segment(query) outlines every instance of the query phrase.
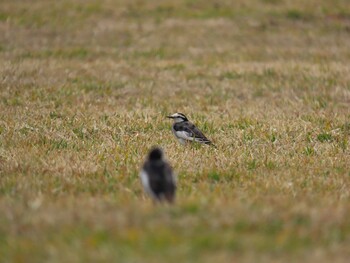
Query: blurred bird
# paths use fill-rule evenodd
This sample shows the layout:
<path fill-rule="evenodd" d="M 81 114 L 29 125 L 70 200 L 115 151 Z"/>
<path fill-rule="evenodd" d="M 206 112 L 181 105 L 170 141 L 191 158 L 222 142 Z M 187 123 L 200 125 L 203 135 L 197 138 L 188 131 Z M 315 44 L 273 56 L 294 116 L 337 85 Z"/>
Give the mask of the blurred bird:
<path fill-rule="evenodd" d="M 204 144 L 212 145 L 214 146 L 210 140 L 191 122 L 190 122 L 184 114 L 180 113 L 175 113 L 166 117 L 174 120 L 174 122 L 172 126 L 172 131 L 175 136 L 180 143 L 183 144 L 190 141 L 191 142 L 195 141 Z"/>
<path fill-rule="evenodd" d="M 144 164 L 140 173 L 140 177 L 145 191 L 151 196 L 154 201 L 160 201 L 158 202 L 166 201 L 173 204 L 175 197 L 176 186 L 175 177 L 173 171 L 170 165 L 164 159 L 164 155 L 162 149 L 155 147 L 150 152 Z"/>

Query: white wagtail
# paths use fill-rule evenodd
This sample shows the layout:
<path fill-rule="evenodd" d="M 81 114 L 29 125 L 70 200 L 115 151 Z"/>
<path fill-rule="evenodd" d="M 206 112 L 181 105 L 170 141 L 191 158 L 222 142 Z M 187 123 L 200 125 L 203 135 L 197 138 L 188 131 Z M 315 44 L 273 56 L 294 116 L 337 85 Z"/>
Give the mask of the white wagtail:
<path fill-rule="evenodd" d="M 141 181 L 146 192 L 152 197 L 154 201 L 160 201 L 158 202 L 167 201 L 173 203 L 175 196 L 176 186 L 175 177 L 172 169 L 168 162 L 164 160 L 164 156 L 163 151 L 159 148 L 155 146 L 150 152 L 141 170 L 140 175 Z"/>
<path fill-rule="evenodd" d="M 198 142 L 204 144 L 214 145 L 212 143 L 193 123 L 189 121 L 185 115 L 181 113 L 175 113 L 166 117 L 174 120 L 174 122 L 172 126 L 172 131 L 175 136 L 177 139 L 181 144 L 185 144 L 187 142 L 194 142 L 192 141 Z"/>

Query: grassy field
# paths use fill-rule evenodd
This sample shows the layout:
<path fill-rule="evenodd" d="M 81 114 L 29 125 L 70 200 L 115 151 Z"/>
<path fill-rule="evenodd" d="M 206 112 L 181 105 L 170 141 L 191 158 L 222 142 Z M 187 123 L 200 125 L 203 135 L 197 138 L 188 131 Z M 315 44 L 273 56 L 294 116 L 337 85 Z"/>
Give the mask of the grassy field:
<path fill-rule="evenodd" d="M 223 1 L 187 0 L 140 1 L 117 0 L 34 1 L 2 0 L 0 4 L 0 262 L 215 262 L 348 262 L 350 251 L 350 6 L 349 0 L 251 0 Z M 154 145 L 161 145 L 178 175 L 177 199 L 175 206 L 155 206 L 143 192 L 137 173 L 148 151 Z M 179 145 L 171 133 L 171 122 L 164 116 L 175 112 L 183 112 L 216 144 L 218 148 Z"/>

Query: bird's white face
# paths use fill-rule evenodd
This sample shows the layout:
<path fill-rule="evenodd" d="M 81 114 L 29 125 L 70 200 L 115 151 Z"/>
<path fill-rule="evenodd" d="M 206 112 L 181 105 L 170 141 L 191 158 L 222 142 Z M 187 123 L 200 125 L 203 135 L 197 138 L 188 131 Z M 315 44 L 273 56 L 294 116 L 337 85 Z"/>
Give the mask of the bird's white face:
<path fill-rule="evenodd" d="M 166 117 L 171 118 L 175 121 L 173 122 L 182 122 L 187 120 L 187 117 L 183 114 L 179 113 L 175 113 Z"/>

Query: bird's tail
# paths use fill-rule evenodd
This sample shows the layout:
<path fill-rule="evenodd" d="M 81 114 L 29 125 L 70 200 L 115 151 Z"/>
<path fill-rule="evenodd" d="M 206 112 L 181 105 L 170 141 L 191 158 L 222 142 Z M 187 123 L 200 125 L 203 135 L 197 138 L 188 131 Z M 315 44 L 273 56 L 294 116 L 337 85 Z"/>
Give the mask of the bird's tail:
<path fill-rule="evenodd" d="M 218 147 L 209 140 L 206 141 L 204 141 L 204 143 L 211 146 L 215 148 L 216 148 Z"/>
<path fill-rule="evenodd" d="M 211 142 L 210 143 L 209 145 L 215 148 L 216 150 L 217 148 L 217 146 Z"/>

